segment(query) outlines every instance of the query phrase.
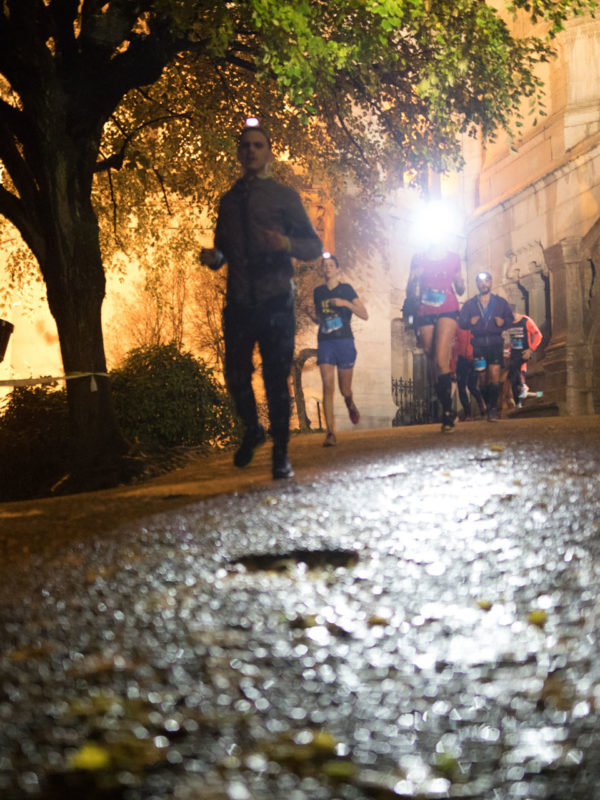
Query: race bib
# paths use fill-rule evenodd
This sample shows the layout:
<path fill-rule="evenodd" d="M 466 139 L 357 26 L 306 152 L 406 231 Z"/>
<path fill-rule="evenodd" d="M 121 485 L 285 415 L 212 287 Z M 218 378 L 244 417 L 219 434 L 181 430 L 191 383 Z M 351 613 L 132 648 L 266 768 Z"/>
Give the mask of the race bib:
<path fill-rule="evenodd" d="M 343 325 L 342 319 L 338 316 L 326 319 L 322 322 L 321 329 L 323 333 L 330 333 L 337 330 L 341 329 Z"/>
<path fill-rule="evenodd" d="M 421 298 L 423 303 L 431 306 L 438 307 L 444 303 L 446 299 L 446 291 L 428 288 L 424 290 Z"/>

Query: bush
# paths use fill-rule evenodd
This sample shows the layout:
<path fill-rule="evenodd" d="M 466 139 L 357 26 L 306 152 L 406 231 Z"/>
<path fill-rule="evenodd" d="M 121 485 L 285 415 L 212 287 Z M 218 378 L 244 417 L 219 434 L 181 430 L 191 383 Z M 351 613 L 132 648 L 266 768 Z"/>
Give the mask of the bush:
<path fill-rule="evenodd" d="M 1 463 L 0 500 L 18 500 L 49 494 L 52 487 L 68 470 L 68 411 L 65 391 L 44 386 L 32 388 L 15 387 L 2 404 L 2 413 L 0 417 L 0 459 Z"/>
<path fill-rule="evenodd" d="M 229 396 L 217 381 L 212 370 L 188 353 L 181 353 L 174 344 L 141 347 L 130 352 L 121 367 L 111 373 L 111 377 L 116 411 L 124 436 L 149 448 L 183 445 L 194 446 L 209 444 L 214 446 L 227 444 L 238 435 L 238 427 Z"/>
<path fill-rule="evenodd" d="M 181 446 L 224 446 L 239 436 L 239 426 L 227 393 L 218 383 L 211 370 L 188 354 L 181 354 L 174 345 L 139 348 L 130 352 L 121 368 L 111 374 L 115 408 L 124 436 L 150 451 Z M 69 471 L 68 451 L 69 427 L 66 391 L 44 386 L 32 388 L 15 388 L 0 406 L 0 501 L 18 500 L 49 495 L 55 483 Z"/>

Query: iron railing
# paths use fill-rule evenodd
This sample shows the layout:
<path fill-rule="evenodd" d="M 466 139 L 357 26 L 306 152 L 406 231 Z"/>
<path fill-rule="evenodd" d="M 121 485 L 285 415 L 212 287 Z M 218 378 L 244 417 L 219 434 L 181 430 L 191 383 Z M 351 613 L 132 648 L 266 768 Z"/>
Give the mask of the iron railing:
<path fill-rule="evenodd" d="M 411 379 L 392 378 L 391 386 L 393 399 L 398 409 L 392 422 L 392 426 L 399 426 L 434 423 L 439 421 L 439 403 L 431 386 L 423 383 L 418 384 Z"/>

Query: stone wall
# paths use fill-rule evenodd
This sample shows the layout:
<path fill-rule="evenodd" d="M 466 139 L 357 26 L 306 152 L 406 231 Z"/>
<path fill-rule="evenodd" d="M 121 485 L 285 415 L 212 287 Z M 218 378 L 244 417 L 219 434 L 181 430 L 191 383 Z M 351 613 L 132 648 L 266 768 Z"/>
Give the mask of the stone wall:
<path fill-rule="evenodd" d="M 562 414 L 596 413 L 600 407 L 599 381 L 596 376 L 599 363 L 598 281 L 595 277 L 596 265 L 600 262 L 598 221 L 600 217 L 600 63 L 596 56 L 600 49 L 600 21 L 578 20 L 571 22 L 559 39 L 558 58 L 547 67 L 545 77 L 549 113 L 543 124 L 525 126 L 521 139 L 512 147 L 500 138 L 490 149 L 479 154 L 482 164 L 474 193 L 473 211 L 467 239 L 467 263 L 469 294 L 475 293 L 474 277 L 481 268 L 489 269 L 494 278 L 494 290 L 505 296 L 519 311 L 527 311 L 544 331 L 544 342 L 529 371 L 531 387 L 543 390 L 547 400 L 557 403 Z"/>

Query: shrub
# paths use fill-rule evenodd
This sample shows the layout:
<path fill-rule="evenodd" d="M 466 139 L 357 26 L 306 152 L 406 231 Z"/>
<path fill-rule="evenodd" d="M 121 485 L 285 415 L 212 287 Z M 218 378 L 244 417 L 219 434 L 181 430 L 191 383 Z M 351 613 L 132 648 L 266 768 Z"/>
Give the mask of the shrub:
<path fill-rule="evenodd" d="M 204 444 L 217 445 L 226 444 L 239 433 L 230 398 L 216 379 L 212 370 L 188 353 L 181 353 L 174 344 L 140 347 L 130 352 L 121 367 L 111 373 L 111 377 L 116 411 L 124 435 L 146 447 L 170 447 L 180 445 L 195 446 Z"/>
<path fill-rule="evenodd" d="M 150 451 L 178 446 L 225 445 L 239 436 L 239 426 L 227 393 L 218 383 L 211 370 L 188 354 L 179 352 L 174 345 L 139 348 L 130 352 L 121 368 L 111 374 L 116 413 L 125 436 Z M 26 499 L 50 494 L 53 485 L 69 471 L 68 453 L 69 427 L 66 391 L 44 386 L 32 388 L 15 388 L 0 405 L 0 501 Z"/>
<path fill-rule="evenodd" d="M 68 411 L 65 389 L 57 390 L 47 386 L 30 388 L 17 387 L 3 400 L 0 418 L 0 500 L 18 500 L 49 494 L 53 485 L 68 471 Z"/>

